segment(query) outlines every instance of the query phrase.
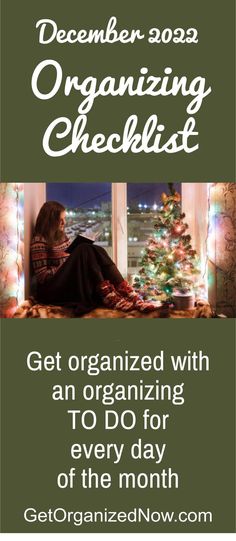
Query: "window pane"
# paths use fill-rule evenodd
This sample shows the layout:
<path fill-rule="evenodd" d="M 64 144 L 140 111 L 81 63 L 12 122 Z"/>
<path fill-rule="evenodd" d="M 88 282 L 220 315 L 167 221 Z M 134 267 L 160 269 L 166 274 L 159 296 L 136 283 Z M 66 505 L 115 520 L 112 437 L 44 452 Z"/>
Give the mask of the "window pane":
<path fill-rule="evenodd" d="M 154 228 L 155 220 L 157 216 L 158 208 L 162 205 L 161 200 L 161 194 L 164 192 L 169 193 L 168 185 L 165 183 L 129 183 L 127 186 L 127 216 L 128 238 L 128 279 L 132 280 L 132 276 L 138 273 L 143 250 L 145 249 L 148 239 L 154 232 Z M 181 183 L 174 184 L 176 191 L 181 192 Z"/>
<path fill-rule="evenodd" d="M 111 183 L 67 183 L 47 183 L 47 200 L 54 200 L 58 201 L 64 205 L 66 209 L 67 218 L 66 233 L 72 241 L 78 233 L 90 238 L 96 238 L 96 244 L 104 247 L 111 257 L 112 250 L 111 215 Z"/>

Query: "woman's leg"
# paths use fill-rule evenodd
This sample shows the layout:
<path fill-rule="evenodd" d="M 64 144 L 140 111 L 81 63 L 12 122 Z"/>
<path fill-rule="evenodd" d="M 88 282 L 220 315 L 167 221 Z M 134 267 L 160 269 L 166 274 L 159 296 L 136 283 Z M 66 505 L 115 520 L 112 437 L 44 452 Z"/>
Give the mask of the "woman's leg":
<path fill-rule="evenodd" d="M 100 251 L 100 257 L 96 256 L 96 251 L 92 245 L 84 243 L 86 244 L 79 246 L 81 252 L 81 248 L 83 245 L 82 251 L 86 252 L 87 260 L 87 272 L 90 272 L 94 280 L 95 289 L 102 302 L 106 307 L 114 309 L 119 309 L 123 311 L 133 310 L 133 303 L 129 300 L 122 297 L 116 290 L 114 286 L 114 282 L 111 279 L 119 283 L 122 277 L 115 265 L 107 254 L 102 248 Z"/>
<path fill-rule="evenodd" d="M 94 245 L 92 245 L 93 250 L 98 262 L 100 266 L 105 279 L 110 281 L 115 287 L 123 281 L 124 279 L 117 267 L 104 248 L 100 246 Z"/>
<path fill-rule="evenodd" d="M 78 302 L 87 307 L 93 307 L 97 305 L 99 299 L 96 290 L 97 285 L 105 279 L 95 256 L 87 244 L 82 244 L 77 247 L 49 281 L 39 287 L 39 298 L 44 302 L 57 303 Z"/>
<path fill-rule="evenodd" d="M 106 279 L 110 281 L 115 287 L 119 285 L 124 279 L 120 272 L 116 266 L 115 263 L 111 263 L 113 264 L 102 267 L 102 271 L 105 278 Z"/>
<path fill-rule="evenodd" d="M 102 302 L 105 306 L 125 311 L 133 309 L 133 304 L 128 299 L 124 299 L 115 289 L 115 287 L 105 278 L 109 276 L 102 271 L 112 264 L 114 265 L 111 259 L 102 254 L 105 265 L 101 265 L 95 252 L 92 245 L 84 243 L 78 246 L 53 277 L 45 284 L 39 290 L 41 301 L 56 304 L 71 302 L 75 302 L 87 311 L 97 306 Z"/>
<path fill-rule="evenodd" d="M 111 282 L 115 287 L 117 291 L 120 295 L 128 300 L 133 303 L 133 308 L 143 312 L 146 312 L 154 310 L 157 308 L 155 304 L 148 301 L 144 301 L 140 296 L 133 288 L 123 277 L 113 261 L 102 247 L 95 245 L 91 245 L 101 266 L 102 272 L 105 278 Z"/>

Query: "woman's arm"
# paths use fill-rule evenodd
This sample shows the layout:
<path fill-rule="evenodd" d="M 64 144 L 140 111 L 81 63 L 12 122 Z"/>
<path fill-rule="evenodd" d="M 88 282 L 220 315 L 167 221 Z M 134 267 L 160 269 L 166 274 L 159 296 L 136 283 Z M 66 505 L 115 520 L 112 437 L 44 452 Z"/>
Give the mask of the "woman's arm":
<path fill-rule="evenodd" d="M 45 282 L 57 272 L 59 265 L 51 265 L 49 264 L 47 243 L 43 238 L 39 237 L 35 237 L 31 243 L 31 258 L 34 271 L 37 281 L 41 284 Z"/>

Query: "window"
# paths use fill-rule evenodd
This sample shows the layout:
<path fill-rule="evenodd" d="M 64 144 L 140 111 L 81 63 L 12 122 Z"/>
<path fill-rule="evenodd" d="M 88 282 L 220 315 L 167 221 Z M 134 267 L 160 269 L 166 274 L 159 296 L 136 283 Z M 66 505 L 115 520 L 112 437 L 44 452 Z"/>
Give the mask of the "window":
<path fill-rule="evenodd" d="M 159 207 L 161 206 L 161 194 L 164 192 L 168 193 L 168 185 L 163 183 L 127 183 L 127 227 L 128 259 L 128 278 L 132 280 L 132 275 L 136 274 L 138 271 L 143 252 L 145 248 L 148 238 L 153 234 L 155 221 Z M 176 182 L 175 189 L 181 194 L 181 184 Z"/>
<path fill-rule="evenodd" d="M 47 200 L 56 200 L 63 204 L 66 208 L 67 222 L 65 232 L 72 241 L 78 233 L 96 240 L 96 244 L 102 246 L 106 249 L 110 256 L 112 256 L 112 239 L 111 216 L 111 183 L 68 183 L 47 183 L 46 194 Z"/>
<path fill-rule="evenodd" d="M 131 200 L 136 198 L 139 194 L 136 190 L 142 190 L 142 202 L 148 205 L 148 199 L 144 200 L 151 192 L 143 193 L 147 189 L 158 189 L 151 202 L 160 200 L 161 191 L 167 191 L 167 184 L 156 184 L 106 183 L 66 183 L 25 183 L 24 188 L 25 201 L 24 222 L 25 253 L 24 257 L 25 279 L 25 293 L 26 299 L 30 293 L 30 270 L 29 247 L 35 221 L 40 208 L 46 199 L 62 201 L 69 209 L 73 208 L 76 196 L 76 206 L 84 202 L 94 197 L 99 201 L 112 202 L 112 227 L 111 229 L 111 213 L 109 223 L 110 231 L 112 229 L 113 251 L 113 259 L 123 275 L 127 277 L 127 268 L 131 269 L 130 275 L 138 273 L 140 258 L 136 258 L 137 268 L 134 267 L 134 256 L 127 257 L 128 248 L 127 219 L 132 219 L 131 208 L 127 210 L 127 206 L 131 205 Z M 196 249 L 201 261 L 202 273 L 207 291 L 207 264 L 206 241 L 208 230 L 209 198 L 208 192 L 209 184 L 205 183 L 176 183 L 174 188 L 182 194 L 182 208 L 186 215 L 186 220 L 189 226 L 189 232 L 192 237 L 192 245 Z M 111 255 L 111 239 L 108 240 L 106 249 Z M 128 190 L 129 205 L 127 203 L 126 191 Z M 97 193 L 95 187 L 102 191 Z M 145 209 L 147 219 L 148 209 Z M 76 192 L 73 197 L 75 186 Z"/>
<path fill-rule="evenodd" d="M 53 183 L 47 184 L 46 193 L 47 200 L 58 200 L 66 207 L 67 217 L 66 233 L 72 240 L 78 234 L 92 238 L 96 238 L 96 244 L 103 246 L 114 260 L 123 274 L 132 280 L 132 276 L 138 272 L 143 252 L 149 236 L 153 234 L 155 221 L 160 204 L 162 192 L 168 192 L 168 187 L 166 183 L 89 183 L 66 183 Z M 175 184 L 176 191 L 181 191 L 181 184 Z M 114 242 L 112 251 L 112 237 Z"/>

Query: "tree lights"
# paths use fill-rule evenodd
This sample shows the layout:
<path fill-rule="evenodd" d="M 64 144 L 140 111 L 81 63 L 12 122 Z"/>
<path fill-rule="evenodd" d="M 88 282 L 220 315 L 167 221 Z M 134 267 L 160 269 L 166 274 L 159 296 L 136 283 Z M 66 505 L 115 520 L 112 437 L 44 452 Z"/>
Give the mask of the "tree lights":
<path fill-rule="evenodd" d="M 187 232 L 188 224 L 184 222 L 185 215 L 181 210 L 181 195 L 175 191 L 172 184 L 169 184 L 170 190 L 170 195 L 163 193 L 161 198 L 163 204 L 158 213 L 156 224 L 154 226 L 155 230 L 153 236 L 149 238 L 148 244 L 141 261 L 141 269 L 139 275 L 135 277 L 134 285 L 146 298 L 150 298 L 162 300 L 170 300 L 175 292 L 186 293 L 195 292 L 200 286 L 197 276 L 199 275 L 198 261 L 195 250 L 191 247 L 191 237 Z"/>

